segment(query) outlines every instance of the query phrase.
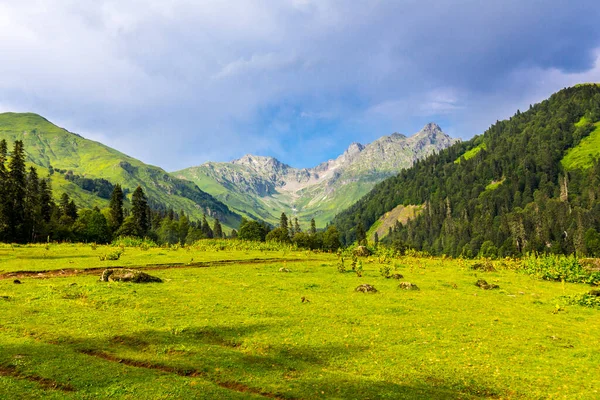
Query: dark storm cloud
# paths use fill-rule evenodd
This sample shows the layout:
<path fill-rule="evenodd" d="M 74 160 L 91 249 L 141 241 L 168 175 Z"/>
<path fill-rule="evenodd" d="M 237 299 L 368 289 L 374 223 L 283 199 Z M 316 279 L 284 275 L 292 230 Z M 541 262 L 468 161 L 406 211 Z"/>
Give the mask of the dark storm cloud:
<path fill-rule="evenodd" d="M 366 142 L 397 130 L 410 135 L 428 121 L 436 121 L 451 133 L 464 139 L 481 132 L 497 119 L 501 119 L 567 85 L 587 80 L 599 80 L 600 10 L 595 1 L 337 1 L 333 0 L 143 1 L 54 1 L 0 2 L 0 88 L 3 94 L 0 106 L 3 110 L 35 111 L 75 131 L 104 142 L 151 163 L 174 169 L 212 160 L 228 160 L 249 152 L 277 156 L 294 165 L 309 166 L 339 153 L 352 141 Z M 138 146 L 142 136 L 147 144 Z"/>

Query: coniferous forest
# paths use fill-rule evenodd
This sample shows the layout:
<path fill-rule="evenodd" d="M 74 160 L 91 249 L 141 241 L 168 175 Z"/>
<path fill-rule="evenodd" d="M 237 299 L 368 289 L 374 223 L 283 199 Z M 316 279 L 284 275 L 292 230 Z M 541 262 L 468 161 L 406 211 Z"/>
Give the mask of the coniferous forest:
<path fill-rule="evenodd" d="M 0 242 L 28 243 L 52 241 L 72 241 L 106 243 L 120 236 L 148 238 L 157 242 L 169 244 L 188 243 L 204 238 L 225 238 L 219 219 L 215 219 L 212 228 L 205 215 L 202 221 L 190 221 L 183 211 L 178 212 L 162 207 L 151 207 L 152 201 L 147 198 L 142 188 L 138 186 L 133 192 L 131 198 L 131 208 L 125 205 L 125 192 L 119 184 L 113 185 L 108 208 L 101 210 L 97 207 L 90 209 L 80 209 L 68 193 L 62 193 L 58 202 L 54 200 L 50 178 L 40 178 L 35 167 L 26 168 L 25 151 L 22 141 L 15 141 L 12 152 L 8 152 L 7 142 L 3 139 L 0 143 Z M 104 181 L 103 186 L 108 186 Z"/>
<path fill-rule="evenodd" d="M 496 122 L 482 135 L 455 145 L 414 165 L 378 185 L 366 196 L 335 218 L 333 222 L 341 232 L 344 243 L 349 244 L 356 240 L 358 230 L 371 227 L 381 216 L 398 205 L 425 205 L 420 215 L 404 224 L 397 223 L 384 240 L 399 249 L 413 248 L 436 255 L 504 257 L 530 252 L 576 254 L 600 256 L 600 164 L 596 157 L 600 151 L 592 139 L 600 119 L 600 87 L 596 85 L 580 85 L 559 92 L 525 112 L 518 111 L 511 119 Z"/>

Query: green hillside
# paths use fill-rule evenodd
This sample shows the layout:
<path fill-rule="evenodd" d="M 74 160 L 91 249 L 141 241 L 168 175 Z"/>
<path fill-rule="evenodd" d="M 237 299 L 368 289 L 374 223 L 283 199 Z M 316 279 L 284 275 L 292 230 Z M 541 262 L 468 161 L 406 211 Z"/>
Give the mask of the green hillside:
<path fill-rule="evenodd" d="M 416 218 L 399 227 L 387 240 L 400 248 L 409 247 L 435 254 L 505 256 L 532 252 L 574 253 L 600 256 L 600 169 L 600 89 L 599 85 L 582 85 L 562 90 L 524 112 L 518 111 L 512 118 L 495 123 L 482 135 L 463 143 L 459 143 L 404 170 L 397 176 L 383 181 L 352 207 L 336 216 L 333 222 L 342 233 L 346 243 L 354 242 L 359 221 L 367 229 L 378 222 L 382 216 L 400 205 L 425 205 L 424 211 Z"/>
<path fill-rule="evenodd" d="M 239 225 L 240 217 L 231 211 L 228 207 L 200 189 L 192 183 L 172 176 L 160 168 L 148 165 L 102 144 L 82 137 L 57 126 L 37 114 L 29 113 L 1 113 L 0 118 L 0 139 L 6 139 L 10 147 L 15 140 L 23 140 L 28 162 L 40 169 L 40 177 L 50 172 L 55 196 L 60 196 L 63 191 L 68 193 L 81 207 L 104 206 L 109 202 L 92 191 L 84 189 L 72 181 L 66 180 L 66 173 L 70 171 L 80 179 L 103 179 L 113 184 L 121 184 L 124 190 L 131 193 L 139 184 L 143 188 L 154 207 L 170 207 L 177 211 L 183 210 L 193 219 L 200 219 L 204 212 L 212 218 L 219 218 L 226 226 L 235 228 Z"/>

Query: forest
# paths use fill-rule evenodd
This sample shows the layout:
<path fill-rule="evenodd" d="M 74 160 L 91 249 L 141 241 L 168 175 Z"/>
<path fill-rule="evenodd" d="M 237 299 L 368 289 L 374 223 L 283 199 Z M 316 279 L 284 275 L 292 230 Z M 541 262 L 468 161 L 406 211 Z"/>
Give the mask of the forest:
<path fill-rule="evenodd" d="M 531 252 L 572 254 L 600 256 L 600 166 L 597 157 L 599 148 L 588 138 L 596 132 L 600 118 L 600 87 L 596 85 L 580 85 L 559 92 L 523 113 L 519 111 L 510 119 L 496 122 L 484 134 L 435 154 L 379 184 L 367 195 L 334 219 L 333 223 L 342 233 L 342 241 L 347 244 L 364 239 L 364 230 L 369 228 L 384 214 L 398 205 L 425 205 L 424 210 L 419 216 L 402 224 L 398 222 L 383 241 L 399 249 L 413 248 L 435 255 L 500 257 L 521 255 Z M 574 148 L 581 158 L 579 162 L 569 162 Z"/>

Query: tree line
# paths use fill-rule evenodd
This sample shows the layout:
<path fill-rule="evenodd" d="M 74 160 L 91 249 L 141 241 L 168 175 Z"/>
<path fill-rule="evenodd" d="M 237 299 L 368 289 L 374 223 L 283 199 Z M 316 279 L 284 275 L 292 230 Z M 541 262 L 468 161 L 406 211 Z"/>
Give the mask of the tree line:
<path fill-rule="evenodd" d="M 242 219 L 238 236 L 240 239 L 258 241 L 276 242 L 284 244 L 294 244 L 301 248 L 312 249 L 319 249 L 327 251 L 334 251 L 341 247 L 340 236 L 338 230 L 333 226 L 328 226 L 325 231 L 317 231 L 316 224 L 314 218 L 310 220 L 310 226 L 307 232 L 303 231 L 299 223 L 298 218 L 289 219 L 285 213 L 281 213 L 279 226 L 271 230 L 271 226 L 264 222 Z"/>
<path fill-rule="evenodd" d="M 190 244 L 205 238 L 238 238 L 242 240 L 265 241 L 274 241 L 310 249 L 335 250 L 340 247 L 339 234 L 333 225 L 323 232 L 317 231 L 314 219 L 306 233 L 301 229 L 297 217 L 292 223 L 283 212 L 280 226 L 274 229 L 265 222 L 242 219 L 238 232 L 234 228 L 228 237 L 219 220 L 215 219 L 211 226 L 205 214 L 201 221 L 191 221 L 183 210 L 178 212 L 164 207 L 152 207 L 153 202 L 147 198 L 141 186 L 135 188 L 128 205 L 125 192 L 119 184 L 112 185 L 109 204 L 106 208 L 80 208 L 66 192 L 61 195 L 57 203 L 54 199 L 50 177 L 40 178 L 35 167 L 26 168 L 25 151 L 22 141 L 16 140 L 9 156 L 6 140 L 1 140 L 0 145 L 0 242 L 24 243 L 54 241 L 107 243 L 118 237 L 130 237 L 147 238 L 161 244 Z M 105 189 L 109 186 L 101 179 Z"/>
<path fill-rule="evenodd" d="M 58 202 L 54 201 L 50 177 L 40 178 L 35 167 L 26 168 L 25 151 L 22 141 L 15 141 L 12 151 L 9 155 L 6 139 L 0 142 L 0 241 L 5 242 L 25 243 L 51 241 L 74 241 L 106 243 L 119 236 L 145 237 L 160 243 L 174 244 L 178 243 L 185 244 L 204 238 L 224 238 L 225 234 L 218 218 L 210 226 L 205 215 L 201 221 L 190 221 L 183 211 L 176 213 L 171 209 L 152 210 L 142 188 L 138 186 L 132 194 L 130 207 L 125 207 L 125 193 L 119 184 L 113 185 L 109 206 L 102 210 L 97 207 L 91 209 L 79 208 L 67 193 L 63 193 Z"/>

